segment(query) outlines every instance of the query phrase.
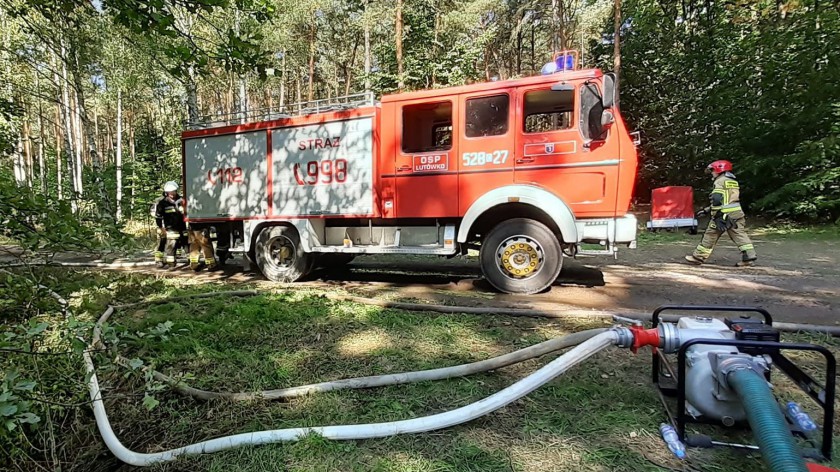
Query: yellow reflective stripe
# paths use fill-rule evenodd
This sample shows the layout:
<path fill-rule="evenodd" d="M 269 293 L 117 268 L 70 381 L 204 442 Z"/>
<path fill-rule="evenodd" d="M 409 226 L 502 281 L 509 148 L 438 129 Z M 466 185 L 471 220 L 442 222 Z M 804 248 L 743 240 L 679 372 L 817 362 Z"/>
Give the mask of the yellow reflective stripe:
<path fill-rule="evenodd" d="M 712 250 L 701 245 L 698 245 L 695 250 L 697 252 L 704 254 L 711 254 Z"/>
<path fill-rule="evenodd" d="M 739 186 L 738 182 L 733 180 L 729 180 L 724 182 L 724 187 L 727 189 L 735 189 L 739 188 Z"/>
<path fill-rule="evenodd" d="M 721 195 L 722 201 L 722 205 L 725 205 L 729 203 L 729 198 L 728 193 L 726 190 L 717 188 L 711 192 L 711 195 L 717 194 Z M 713 210 L 721 208 L 718 206 L 713 206 L 711 207 Z"/>
<path fill-rule="evenodd" d="M 173 213 L 178 211 L 174 208 L 170 207 L 168 208 L 166 208 L 165 211 L 167 213 Z"/>
<path fill-rule="evenodd" d="M 736 205 L 738 206 L 733 206 L 720 208 L 721 213 L 730 213 L 738 211 L 742 211 L 740 205 Z"/>
<path fill-rule="evenodd" d="M 739 250 L 742 251 L 754 250 L 754 248 L 753 244 L 745 244 L 747 245 L 743 245 L 739 246 Z"/>

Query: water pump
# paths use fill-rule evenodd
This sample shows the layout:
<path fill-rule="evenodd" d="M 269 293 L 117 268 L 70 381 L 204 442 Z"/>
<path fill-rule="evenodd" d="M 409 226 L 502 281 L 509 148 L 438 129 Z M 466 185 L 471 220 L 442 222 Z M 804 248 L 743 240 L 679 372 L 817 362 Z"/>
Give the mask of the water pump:
<path fill-rule="evenodd" d="M 781 343 L 778 331 L 773 328 L 771 315 L 763 308 L 751 307 L 670 305 L 658 308 L 653 312 L 651 329 L 644 329 L 640 324 L 626 329 L 620 345 L 636 350 L 644 346 L 652 346 L 652 378 L 680 440 L 693 447 L 728 446 L 749 449 L 760 449 L 772 470 L 805 470 L 801 456 L 822 460 L 831 459 L 835 390 L 836 362 L 832 353 L 822 346 L 798 343 Z M 823 409 L 823 436 L 818 445 L 814 423 L 797 407 L 782 408 L 771 392 L 771 370 L 780 370 Z M 686 423 L 718 424 L 728 427 L 749 425 L 759 445 L 736 444 L 715 440 L 703 434 L 686 435 Z M 825 385 L 820 384 L 782 353 L 789 350 L 816 351 L 826 359 Z M 698 312 L 701 316 L 670 317 L 667 323 L 661 319 L 665 311 Z M 666 400 L 668 396 L 677 398 L 675 415 Z M 794 440 L 795 436 L 803 438 L 809 447 L 800 449 Z M 722 320 L 709 315 L 722 312 L 733 315 Z M 756 314 L 762 315 L 763 319 L 752 318 Z M 676 357 L 677 371 L 672 365 Z"/>

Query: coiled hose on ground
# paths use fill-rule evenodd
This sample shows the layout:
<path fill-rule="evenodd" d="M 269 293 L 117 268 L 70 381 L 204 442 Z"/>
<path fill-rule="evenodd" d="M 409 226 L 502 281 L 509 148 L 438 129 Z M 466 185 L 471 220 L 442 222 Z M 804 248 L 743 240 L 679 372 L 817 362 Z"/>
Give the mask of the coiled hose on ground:
<path fill-rule="evenodd" d="M 788 427 L 785 419 L 764 377 L 751 369 L 741 369 L 731 372 L 727 377 L 727 381 L 742 402 L 747 418 L 764 459 L 772 472 L 804 472 L 808 470 Z"/>
<path fill-rule="evenodd" d="M 382 423 L 313 427 L 291 428 L 238 434 L 209 440 L 174 449 L 152 453 L 139 453 L 128 449 L 119 441 L 108 419 L 92 358 L 86 350 L 83 355 L 89 380 L 88 384 L 97 425 L 107 446 L 116 457 L 129 464 L 137 466 L 146 466 L 161 462 L 170 461 L 181 455 L 210 453 L 246 445 L 256 445 L 297 440 L 313 433 L 335 440 L 348 440 L 386 437 L 401 434 L 426 432 L 450 427 L 471 421 L 505 406 L 521 398 L 600 351 L 618 342 L 619 338 L 616 330 L 609 330 L 593 337 L 567 352 L 535 372 L 504 389 L 479 401 L 450 411 L 412 419 Z"/>

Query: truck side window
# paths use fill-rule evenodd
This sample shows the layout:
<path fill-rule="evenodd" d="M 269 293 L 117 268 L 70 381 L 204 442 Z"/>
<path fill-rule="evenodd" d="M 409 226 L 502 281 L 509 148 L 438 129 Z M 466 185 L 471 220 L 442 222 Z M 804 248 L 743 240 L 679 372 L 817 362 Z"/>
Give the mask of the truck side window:
<path fill-rule="evenodd" d="M 539 133 L 573 128 L 574 92 L 570 90 L 554 91 L 549 89 L 526 92 L 524 99 L 524 133 Z"/>
<path fill-rule="evenodd" d="M 442 102 L 424 103 L 404 106 L 402 110 L 402 152 L 411 153 L 448 150 L 452 147 L 452 101 L 443 101 Z"/>
<path fill-rule="evenodd" d="M 506 133 L 508 129 L 509 109 L 509 97 L 507 94 L 485 97 L 468 99 L 466 102 L 466 118 L 465 131 L 467 137 L 478 137 L 502 135 Z"/>

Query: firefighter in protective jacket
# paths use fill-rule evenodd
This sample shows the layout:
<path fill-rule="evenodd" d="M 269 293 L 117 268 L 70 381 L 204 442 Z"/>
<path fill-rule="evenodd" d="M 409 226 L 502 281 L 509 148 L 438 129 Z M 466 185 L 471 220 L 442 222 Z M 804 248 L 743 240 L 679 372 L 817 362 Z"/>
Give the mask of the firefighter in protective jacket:
<path fill-rule="evenodd" d="M 162 196 L 161 196 L 152 203 L 150 211 L 151 216 L 155 219 L 156 225 L 156 234 L 158 238 L 158 241 L 154 251 L 154 259 L 156 267 L 161 268 L 165 267 L 164 258 L 164 254 L 166 243 L 166 231 L 162 226 L 162 219 L 158 219 L 158 205 L 166 198 L 166 194 L 164 192 Z"/>
<path fill-rule="evenodd" d="M 745 214 L 741 207 L 739 199 L 739 185 L 732 171 L 733 167 L 730 161 L 719 160 L 711 163 L 706 169 L 713 175 L 714 187 L 710 195 L 711 205 L 698 212 L 698 217 L 707 214 L 711 214 L 711 220 L 705 232 L 701 241 L 692 254 L 685 257 L 688 262 L 699 265 L 705 262 L 711 255 L 715 245 L 723 233 L 727 233 L 741 252 L 742 260 L 735 265 L 740 267 L 751 266 L 757 258 L 752 242 L 746 232 L 746 225 Z"/>
<path fill-rule="evenodd" d="M 183 202 L 178 193 L 178 184 L 173 181 L 169 181 L 164 186 L 164 196 L 157 201 L 155 212 L 155 220 L 160 234 L 165 236 L 164 263 L 162 267 L 168 267 L 174 270 L 176 263 L 176 251 L 182 238 L 186 237 L 186 225 L 182 208 Z"/>

